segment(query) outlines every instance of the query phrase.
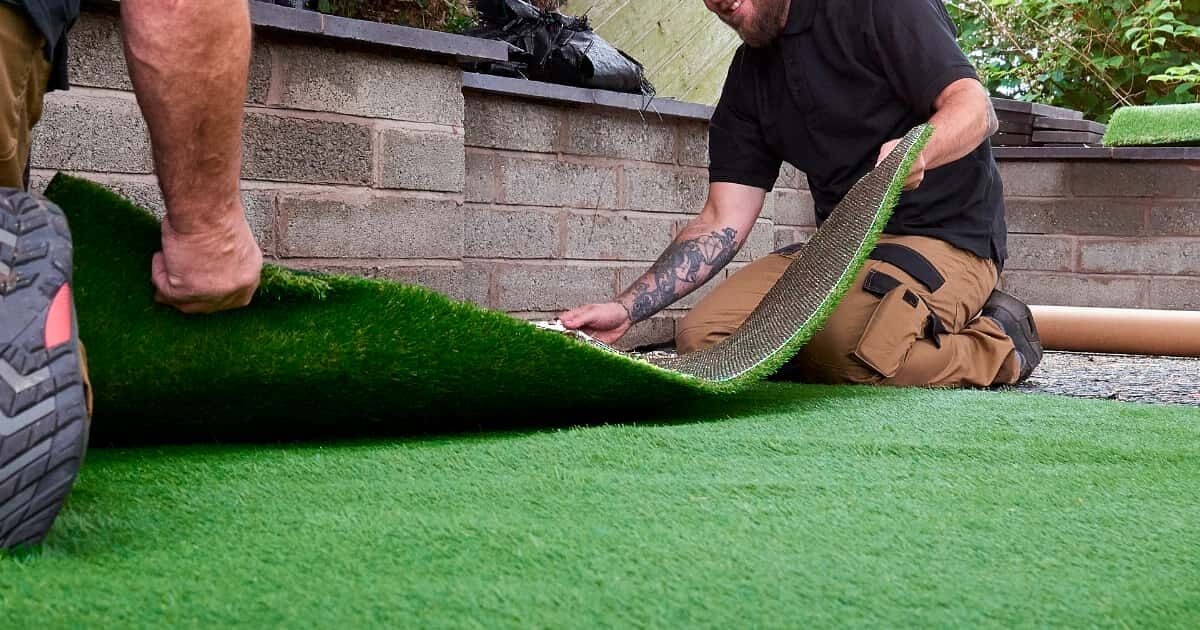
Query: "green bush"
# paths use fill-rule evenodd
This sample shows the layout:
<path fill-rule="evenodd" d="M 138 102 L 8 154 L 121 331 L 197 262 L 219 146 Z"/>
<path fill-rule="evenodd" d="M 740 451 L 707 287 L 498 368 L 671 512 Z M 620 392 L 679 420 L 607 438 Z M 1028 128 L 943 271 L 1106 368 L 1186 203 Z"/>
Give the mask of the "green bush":
<path fill-rule="evenodd" d="M 947 5 L 960 30 L 960 42 L 980 71 L 987 87 L 995 94 L 1064 106 L 1083 111 L 1091 118 L 1106 121 L 1117 106 L 1200 102 L 1200 0 L 950 0 Z"/>

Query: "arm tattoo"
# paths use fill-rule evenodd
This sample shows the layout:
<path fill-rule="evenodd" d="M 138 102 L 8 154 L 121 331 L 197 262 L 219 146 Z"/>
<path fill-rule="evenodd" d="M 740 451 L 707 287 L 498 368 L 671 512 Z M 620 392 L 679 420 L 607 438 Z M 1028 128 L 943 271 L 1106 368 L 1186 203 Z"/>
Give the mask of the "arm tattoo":
<path fill-rule="evenodd" d="M 681 298 L 695 288 L 703 284 L 733 259 L 739 249 L 736 242 L 737 230 L 727 227 L 721 231 L 672 243 L 642 279 L 627 291 L 633 302 L 627 306 L 632 322 L 636 323 L 644 320 Z M 653 278 L 653 286 L 648 282 L 648 278 Z"/>

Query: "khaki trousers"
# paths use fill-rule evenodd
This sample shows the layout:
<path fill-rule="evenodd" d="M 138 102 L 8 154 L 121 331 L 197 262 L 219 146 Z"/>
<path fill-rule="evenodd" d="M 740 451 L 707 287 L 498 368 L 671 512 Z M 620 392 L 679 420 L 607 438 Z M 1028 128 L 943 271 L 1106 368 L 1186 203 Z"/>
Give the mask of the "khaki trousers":
<path fill-rule="evenodd" d="M 9 5 L 0 4 L 0 187 L 25 188 L 25 176 L 30 150 L 32 130 L 42 113 L 42 100 L 47 88 L 51 67 L 43 55 L 44 40 L 19 10 Z"/>
<path fill-rule="evenodd" d="M 51 68 L 43 53 L 44 39 L 32 26 L 24 15 L 12 6 L 0 4 L 0 187 L 26 189 L 26 177 L 33 128 L 41 117 L 43 100 L 48 84 Z M 88 374 L 85 349 L 80 343 L 80 363 L 89 418 L 93 408 L 93 393 Z"/>
<path fill-rule="evenodd" d="M 925 237 L 884 235 L 879 242 L 903 245 L 923 255 L 945 277 L 945 284 L 934 293 L 899 268 L 886 262 L 869 260 L 858 275 L 855 283 L 826 324 L 779 375 L 784 378 L 815 383 L 950 387 L 984 387 L 1017 382 L 1020 368 L 1012 342 L 993 319 L 976 317 L 998 282 L 996 265 L 938 239 Z M 795 257 L 776 252 L 745 267 L 705 297 L 683 321 L 676 338 L 678 350 L 684 354 L 715 344 L 739 328 Z M 880 297 L 863 289 L 872 270 L 899 280 L 900 286 Z M 940 320 L 946 332 L 932 335 L 927 323 L 930 312 Z"/>

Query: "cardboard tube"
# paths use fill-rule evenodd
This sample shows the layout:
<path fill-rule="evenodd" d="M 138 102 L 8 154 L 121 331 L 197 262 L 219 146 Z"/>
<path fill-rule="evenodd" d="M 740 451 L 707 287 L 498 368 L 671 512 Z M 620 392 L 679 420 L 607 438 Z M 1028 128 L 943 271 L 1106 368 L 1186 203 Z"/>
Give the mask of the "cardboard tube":
<path fill-rule="evenodd" d="M 1169 356 L 1200 357 L 1200 311 L 1175 311 L 1045 306 L 1030 306 L 1044 347 L 1048 350 Z"/>

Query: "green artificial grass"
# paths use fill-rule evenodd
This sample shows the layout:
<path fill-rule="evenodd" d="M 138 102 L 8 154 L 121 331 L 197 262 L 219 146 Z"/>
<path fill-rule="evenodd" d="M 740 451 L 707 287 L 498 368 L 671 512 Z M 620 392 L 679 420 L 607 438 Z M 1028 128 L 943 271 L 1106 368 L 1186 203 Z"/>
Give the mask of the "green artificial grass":
<path fill-rule="evenodd" d="M 6 628 L 113 627 L 794 627 L 1197 627 L 1200 617 L 1200 411 L 982 392 L 842 388 L 765 384 L 716 405 L 696 405 L 691 423 L 619 425 L 349 443 L 93 450 L 61 518 L 40 552 L 0 561 L 0 618 Z M 572 417 L 553 416 L 543 423 L 572 423 Z"/>
<path fill-rule="evenodd" d="M 795 333 L 765 350 L 752 369 L 710 381 L 667 370 L 530 326 L 503 314 L 452 301 L 428 289 L 385 281 L 294 272 L 269 265 L 251 307 L 212 316 L 187 316 L 154 302 L 147 269 L 161 237 L 155 217 L 97 184 L 59 174 L 45 193 L 67 213 L 75 243 L 74 295 L 96 395 L 93 438 L 98 443 L 138 443 L 208 439 L 302 438 L 329 435 L 392 433 L 469 423 L 521 422 L 568 410 L 580 419 L 611 410 L 651 410 L 735 392 L 771 375 L 820 329 L 854 279 L 891 214 L 910 167 L 933 131 L 926 125 L 910 132 L 896 152 L 850 194 L 870 201 L 835 213 L 830 222 L 844 222 L 854 212 L 872 211 L 870 225 L 845 232 L 857 238 L 853 259 L 834 287 L 813 287 L 827 292 L 818 310 L 795 324 Z"/>
<path fill-rule="evenodd" d="M 1115 147 L 1124 146 L 1151 146 L 1158 145 L 1181 146 L 1200 146 L 1200 103 L 1192 104 L 1152 106 L 1122 107 L 1115 112 L 1108 126 L 1104 139 L 1105 146 Z"/>
<path fill-rule="evenodd" d="M 299 438 L 327 435 L 368 435 L 474 424 L 519 423 L 568 410 L 580 419 L 614 409 L 658 408 L 683 400 L 701 400 L 727 389 L 665 371 L 532 326 L 503 314 L 452 301 L 424 288 L 376 280 L 298 273 L 268 266 L 252 307 L 210 316 L 186 316 L 154 302 L 148 264 L 159 243 L 159 225 L 151 215 L 96 184 L 59 175 L 45 193 L 67 212 L 75 243 L 75 298 L 81 337 L 87 349 L 96 398 L 93 439 L 102 444 L 220 439 Z"/>

